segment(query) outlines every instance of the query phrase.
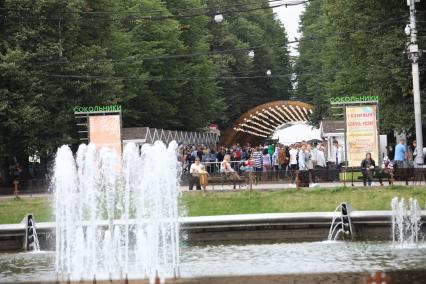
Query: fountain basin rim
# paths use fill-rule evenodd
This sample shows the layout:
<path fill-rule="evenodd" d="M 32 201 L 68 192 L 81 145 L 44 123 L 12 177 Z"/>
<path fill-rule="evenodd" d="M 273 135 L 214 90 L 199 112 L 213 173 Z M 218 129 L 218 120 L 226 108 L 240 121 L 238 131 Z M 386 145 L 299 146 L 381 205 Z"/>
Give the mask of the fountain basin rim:
<path fill-rule="evenodd" d="M 186 217 L 182 217 L 178 218 L 179 222 L 183 229 L 203 226 L 226 225 L 268 224 L 285 223 L 293 224 L 296 223 L 329 223 L 335 217 L 341 216 L 339 212 L 302 212 L 298 213 L 273 213 L 251 214 L 229 215 L 206 216 Z M 387 221 L 391 223 L 392 211 L 351 211 L 350 216 L 353 223 L 360 222 L 364 222 L 368 220 L 372 222 L 382 222 Z M 25 229 L 25 223 L 18 223 L 16 224 L 0 224 L 0 235 L 9 232 L 20 231 Z M 56 222 L 37 222 L 36 226 L 38 230 L 51 230 L 55 228 Z M 130 218 L 127 222 L 123 220 L 114 220 L 114 225 L 123 225 L 127 223 L 131 225 L 136 224 L 136 220 Z M 108 226 L 108 220 L 97 221 L 96 226 Z M 426 210 L 421 210 L 421 218 L 426 220 Z M 89 226 L 94 224 L 85 221 L 82 226 Z M 164 222 L 174 221 L 174 219 L 163 219 Z"/>

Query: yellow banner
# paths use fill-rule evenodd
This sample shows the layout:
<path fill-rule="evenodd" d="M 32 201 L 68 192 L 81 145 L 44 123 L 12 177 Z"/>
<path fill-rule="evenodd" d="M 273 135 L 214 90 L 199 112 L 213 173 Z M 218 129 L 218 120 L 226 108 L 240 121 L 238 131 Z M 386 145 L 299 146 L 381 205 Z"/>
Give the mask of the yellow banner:
<path fill-rule="evenodd" d="M 347 147 L 347 151 L 349 166 L 359 166 L 367 153 L 371 153 L 372 157 L 378 166 L 379 149 L 378 144 L 377 119 L 377 106 L 372 105 L 370 106 L 346 106 L 346 123 Z"/>
<path fill-rule="evenodd" d="M 106 115 L 102 116 L 90 116 L 89 119 L 90 139 L 90 143 L 94 143 L 99 148 L 103 147 L 107 147 L 113 149 L 119 155 L 121 155 L 121 126 L 120 115 Z"/>

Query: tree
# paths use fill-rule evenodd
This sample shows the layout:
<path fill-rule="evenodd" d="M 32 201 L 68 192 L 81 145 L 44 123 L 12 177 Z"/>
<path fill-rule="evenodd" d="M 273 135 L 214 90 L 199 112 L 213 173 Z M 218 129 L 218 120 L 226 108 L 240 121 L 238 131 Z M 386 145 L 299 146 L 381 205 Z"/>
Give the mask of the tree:
<path fill-rule="evenodd" d="M 273 100 L 289 99 L 291 95 L 291 75 L 292 71 L 287 46 L 287 39 L 285 30 L 281 23 L 276 19 L 267 1 L 253 4 L 253 1 L 245 0 L 238 1 L 207 1 L 211 15 L 221 10 L 217 7 L 225 7 L 224 21 L 217 23 L 212 18 L 209 27 L 213 37 L 211 44 L 211 50 L 235 49 L 234 52 L 225 53 L 215 58 L 217 63 L 221 68 L 220 77 L 227 80 L 219 80 L 218 83 L 222 90 L 221 95 L 227 107 L 226 112 L 221 121 L 222 126 L 228 126 L 240 115 L 254 106 Z M 250 59 L 249 52 L 254 51 L 254 57 Z M 268 69 L 272 73 L 269 78 L 266 74 Z M 255 47 L 252 51 L 249 47 Z M 241 11 L 253 10 L 248 12 Z"/>
<path fill-rule="evenodd" d="M 378 95 L 380 104 L 381 130 L 385 132 L 389 132 L 395 129 L 411 128 L 414 124 L 412 90 L 410 68 L 410 64 L 403 52 L 405 48 L 406 38 L 402 31 L 408 17 L 408 9 L 405 2 L 395 0 L 391 1 L 343 1 L 328 0 L 324 1 L 314 1 L 307 6 L 301 22 L 301 30 L 303 35 L 299 48 L 300 56 L 297 61 L 296 69 L 297 75 L 297 92 L 298 96 L 314 103 L 316 108 L 311 122 L 317 123 L 324 117 L 331 118 L 332 113 L 328 105 L 328 99 L 333 96 L 360 95 Z"/>

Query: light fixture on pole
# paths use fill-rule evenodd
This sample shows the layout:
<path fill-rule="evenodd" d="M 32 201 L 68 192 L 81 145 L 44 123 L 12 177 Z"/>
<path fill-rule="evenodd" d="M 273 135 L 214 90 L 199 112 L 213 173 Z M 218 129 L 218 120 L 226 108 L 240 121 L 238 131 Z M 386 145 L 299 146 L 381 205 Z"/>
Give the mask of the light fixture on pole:
<path fill-rule="evenodd" d="M 268 76 L 271 76 L 272 73 L 270 69 L 269 68 L 266 72 L 267 77 Z"/>
<path fill-rule="evenodd" d="M 214 21 L 217 23 L 221 23 L 224 19 L 223 15 L 221 14 L 216 14 L 214 17 Z"/>
<path fill-rule="evenodd" d="M 408 36 L 410 36 L 411 32 L 411 28 L 409 24 L 407 24 L 404 30 L 405 34 Z"/>
<path fill-rule="evenodd" d="M 256 53 L 252 50 L 248 52 L 248 56 L 252 59 L 254 58 L 255 54 Z"/>

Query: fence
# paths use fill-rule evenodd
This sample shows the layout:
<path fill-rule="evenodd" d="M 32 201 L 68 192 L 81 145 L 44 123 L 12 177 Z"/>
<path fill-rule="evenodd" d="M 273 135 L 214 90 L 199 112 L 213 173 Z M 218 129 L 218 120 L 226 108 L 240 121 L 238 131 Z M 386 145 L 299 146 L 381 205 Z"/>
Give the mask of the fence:
<path fill-rule="evenodd" d="M 249 172 L 253 172 L 253 182 L 258 183 L 301 183 L 301 186 L 308 186 L 313 183 L 323 183 L 338 182 L 343 183 L 344 186 L 349 185 L 353 186 L 357 183 L 361 182 L 367 184 L 367 173 L 359 167 L 350 167 L 344 166 L 337 168 L 334 163 L 330 163 L 325 167 L 316 167 L 315 169 L 303 171 L 295 170 L 288 166 L 284 168 L 279 167 L 275 167 L 268 170 L 244 167 L 243 161 L 231 161 L 231 166 L 240 177 L 246 180 Z M 411 180 L 414 184 L 426 182 L 426 168 L 396 168 L 392 170 L 385 170 L 377 167 L 369 172 L 372 180 L 381 183 L 387 182 L 391 184 L 395 181 L 402 181 L 407 185 Z M 220 162 L 202 162 L 211 177 L 216 178 L 221 176 L 220 169 Z M 182 178 L 184 185 L 189 178 L 189 164 L 184 166 Z"/>

